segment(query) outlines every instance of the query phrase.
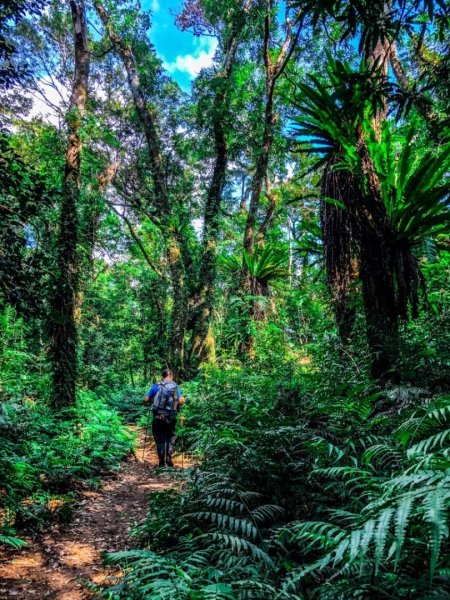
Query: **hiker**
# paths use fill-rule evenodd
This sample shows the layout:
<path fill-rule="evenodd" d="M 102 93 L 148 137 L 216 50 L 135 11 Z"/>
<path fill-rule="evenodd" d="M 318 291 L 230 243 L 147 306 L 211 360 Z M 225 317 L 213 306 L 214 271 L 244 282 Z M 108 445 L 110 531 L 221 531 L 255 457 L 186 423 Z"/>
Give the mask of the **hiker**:
<path fill-rule="evenodd" d="M 152 428 L 152 432 L 156 445 L 159 462 L 159 467 L 173 467 L 172 454 L 176 439 L 176 415 L 180 406 L 184 404 L 185 400 L 177 383 L 173 381 L 173 376 L 172 371 L 165 368 L 162 372 L 162 382 L 152 385 L 146 397 L 147 403 L 153 400 L 152 411 L 153 415 Z"/>

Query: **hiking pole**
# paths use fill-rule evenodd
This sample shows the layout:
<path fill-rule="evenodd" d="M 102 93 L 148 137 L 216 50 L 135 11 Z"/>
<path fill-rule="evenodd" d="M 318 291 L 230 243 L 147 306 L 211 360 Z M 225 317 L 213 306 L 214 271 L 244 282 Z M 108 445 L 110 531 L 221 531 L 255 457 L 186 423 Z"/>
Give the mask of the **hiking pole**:
<path fill-rule="evenodd" d="M 182 450 L 181 454 L 182 462 L 182 470 L 184 470 L 184 437 L 183 435 L 182 442 Z M 183 414 L 181 414 L 180 417 L 180 427 L 183 428 L 184 428 L 184 422 L 185 418 Z"/>
<path fill-rule="evenodd" d="M 142 462 L 144 462 L 145 450 L 149 429 L 150 423 L 150 411 L 149 409 L 148 414 L 147 421 L 145 431 L 143 448 L 142 457 Z"/>

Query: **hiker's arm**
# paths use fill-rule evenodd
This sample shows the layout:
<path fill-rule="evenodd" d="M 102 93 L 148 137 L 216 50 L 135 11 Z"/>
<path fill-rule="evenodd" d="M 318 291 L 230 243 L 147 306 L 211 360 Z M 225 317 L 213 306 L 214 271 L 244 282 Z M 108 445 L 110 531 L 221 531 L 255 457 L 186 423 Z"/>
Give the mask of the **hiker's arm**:
<path fill-rule="evenodd" d="M 151 402 L 156 394 L 158 390 L 158 386 L 152 385 L 152 386 L 146 396 L 144 402 L 147 403 Z M 155 388 L 156 386 L 156 390 L 155 392 Z"/>
<path fill-rule="evenodd" d="M 185 398 L 182 393 L 179 387 L 177 387 L 177 396 L 178 406 L 182 406 L 185 402 Z"/>

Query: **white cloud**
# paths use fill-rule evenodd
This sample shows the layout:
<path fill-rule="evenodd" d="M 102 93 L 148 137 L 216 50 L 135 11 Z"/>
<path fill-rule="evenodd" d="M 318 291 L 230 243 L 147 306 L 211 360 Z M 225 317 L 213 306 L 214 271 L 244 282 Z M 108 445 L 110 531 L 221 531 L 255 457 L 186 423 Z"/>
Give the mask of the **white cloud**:
<path fill-rule="evenodd" d="M 154 13 L 158 12 L 160 9 L 160 7 L 159 0 L 152 0 L 151 5 L 151 11 Z"/>
<path fill-rule="evenodd" d="M 63 119 L 66 111 L 70 94 L 68 90 L 59 85 L 49 77 L 45 76 L 40 79 L 36 82 L 36 87 L 33 91 L 28 91 L 24 94 L 30 97 L 33 103 L 32 107 L 27 117 L 29 119 L 40 116 L 43 120 L 56 126 L 60 124 L 61 119 Z"/>
<path fill-rule="evenodd" d="M 289 180 L 293 178 L 296 173 L 296 164 L 292 161 L 288 161 L 286 166 L 287 172 L 287 177 L 285 177 Z"/>
<path fill-rule="evenodd" d="M 208 67 L 212 64 L 213 60 L 218 44 L 216 39 L 212 38 L 198 38 L 194 40 L 195 47 L 192 53 L 184 55 L 178 55 L 173 62 L 165 62 L 164 65 L 168 72 L 173 73 L 177 71 L 186 73 L 192 78 L 196 77 L 202 69 Z"/>
<path fill-rule="evenodd" d="M 41 118 L 46 122 L 50 123 L 58 127 L 65 118 L 70 98 L 70 90 L 61 85 L 47 76 L 45 76 L 36 81 L 35 88 L 27 91 L 23 94 L 32 100 L 32 106 L 27 116 L 29 120 L 36 117 Z M 97 99 L 106 100 L 107 96 L 104 90 L 98 86 L 90 90 Z"/>

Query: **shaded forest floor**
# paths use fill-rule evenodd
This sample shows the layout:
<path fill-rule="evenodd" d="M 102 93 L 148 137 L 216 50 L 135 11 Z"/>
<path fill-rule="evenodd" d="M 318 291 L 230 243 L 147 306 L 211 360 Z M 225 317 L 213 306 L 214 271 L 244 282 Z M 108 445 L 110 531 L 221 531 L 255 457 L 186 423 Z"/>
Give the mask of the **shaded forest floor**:
<path fill-rule="evenodd" d="M 123 463 L 120 472 L 104 478 L 100 490 L 88 490 L 81 492 L 73 520 L 67 525 L 55 525 L 29 542 L 28 546 L 21 550 L 10 550 L 0 555 L 0 599 L 13 598 L 21 600 L 30 599 L 78 600 L 89 597 L 89 593 L 83 584 L 83 580 L 101 584 L 109 575 L 108 569 L 102 565 L 102 552 L 124 550 L 130 547 L 129 536 L 131 529 L 144 518 L 149 506 L 148 494 L 153 491 L 159 491 L 174 485 L 175 481 L 168 472 L 155 472 L 156 454 L 148 445 L 143 459 L 143 434 L 140 430 L 136 454 Z M 175 465 L 181 468 L 181 458 L 174 458 Z"/>

